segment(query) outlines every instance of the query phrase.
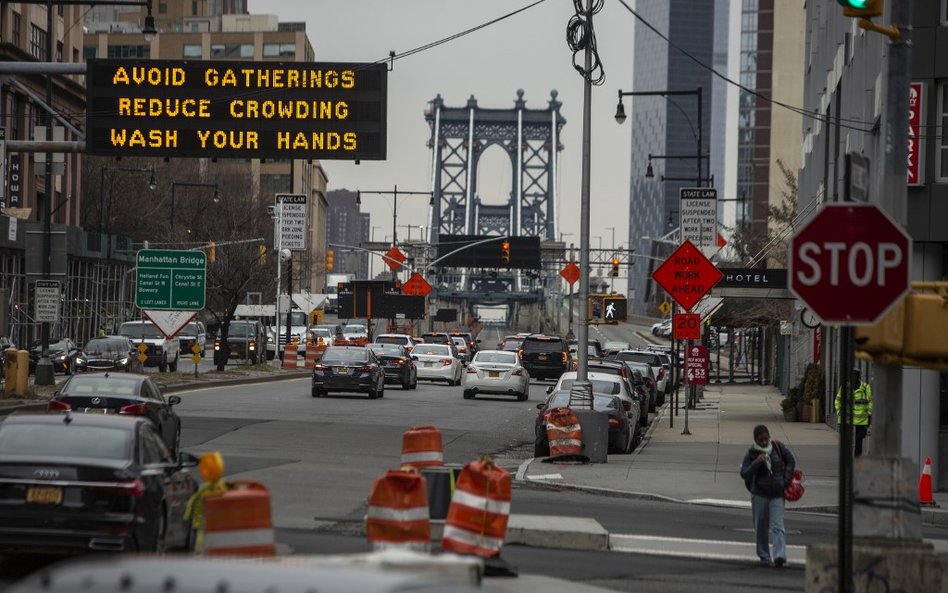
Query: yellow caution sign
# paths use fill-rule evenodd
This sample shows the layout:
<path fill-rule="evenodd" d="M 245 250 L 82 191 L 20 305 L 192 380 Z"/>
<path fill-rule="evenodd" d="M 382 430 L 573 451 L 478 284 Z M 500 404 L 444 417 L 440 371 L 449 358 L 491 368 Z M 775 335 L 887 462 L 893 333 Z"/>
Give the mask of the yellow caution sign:
<path fill-rule="evenodd" d="M 147 350 L 148 349 L 148 345 L 144 343 L 140 343 L 137 347 L 140 353 L 144 354 Z"/>
<path fill-rule="evenodd" d="M 191 356 L 192 360 L 195 365 L 199 364 L 201 360 L 201 356 L 199 354 L 195 354 Z"/>
<path fill-rule="evenodd" d="M 143 353 L 141 353 L 137 355 L 139 362 L 143 363 L 147 360 L 148 356 Z"/>
<path fill-rule="evenodd" d="M 203 348 L 198 344 L 194 344 L 191 346 L 191 350 L 193 354 L 198 355 L 202 352 Z"/>
<path fill-rule="evenodd" d="M 658 309 L 663 315 L 667 315 L 671 312 L 672 308 L 670 302 L 664 301 L 659 305 Z"/>

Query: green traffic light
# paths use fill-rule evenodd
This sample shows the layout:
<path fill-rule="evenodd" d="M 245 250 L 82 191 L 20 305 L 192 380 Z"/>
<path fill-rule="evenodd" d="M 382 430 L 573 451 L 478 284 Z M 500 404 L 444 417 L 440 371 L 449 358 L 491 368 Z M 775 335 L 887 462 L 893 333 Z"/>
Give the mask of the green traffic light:
<path fill-rule="evenodd" d="M 837 0 L 839 5 L 843 6 L 857 9 L 861 9 L 866 7 L 870 0 Z"/>

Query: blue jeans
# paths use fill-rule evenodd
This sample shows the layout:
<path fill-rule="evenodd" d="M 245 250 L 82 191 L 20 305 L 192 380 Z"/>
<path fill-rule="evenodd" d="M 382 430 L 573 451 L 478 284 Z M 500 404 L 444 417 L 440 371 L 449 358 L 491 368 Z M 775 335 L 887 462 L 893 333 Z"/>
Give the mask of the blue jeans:
<path fill-rule="evenodd" d="M 770 498 L 756 495 L 752 495 L 752 509 L 756 538 L 756 549 L 758 557 L 763 561 L 769 562 L 778 558 L 787 559 L 784 521 L 784 497 Z M 773 555 L 771 557 L 768 535 L 772 535 Z"/>

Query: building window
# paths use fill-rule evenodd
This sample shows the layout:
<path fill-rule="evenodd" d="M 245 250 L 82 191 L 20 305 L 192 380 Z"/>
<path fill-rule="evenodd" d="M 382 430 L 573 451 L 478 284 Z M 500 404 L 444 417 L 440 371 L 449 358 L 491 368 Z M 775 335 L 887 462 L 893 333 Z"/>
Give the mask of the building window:
<path fill-rule="evenodd" d="M 97 56 L 97 46 L 85 46 L 83 49 L 83 58 L 85 62 L 91 59 L 95 59 Z"/>
<path fill-rule="evenodd" d="M 939 90 L 938 113 L 939 113 L 938 156 L 939 165 L 938 170 L 938 181 L 943 182 L 948 182 L 948 82 L 945 82 L 940 85 Z"/>
<path fill-rule="evenodd" d="M 30 53 L 36 58 L 41 61 L 48 61 L 49 57 L 47 50 L 47 46 L 48 36 L 45 30 L 40 28 L 35 25 L 31 25 L 30 46 Z"/>
<path fill-rule="evenodd" d="M 294 57 L 296 53 L 296 47 L 295 43 L 265 43 L 263 46 L 263 57 Z"/>
<path fill-rule="evenodd" d="M 107 58 L 150 58 L 150 46 L 146 45 L 109 45 L 107 49 Z"/>
<path fill-rule="evenodd" d="M 183 47 L 183 58 L 202 58 L 202 48 L 201 44 L 185 44 Z"/>
<path fill-rule="evenodd" d="M 159 0 L 158 5 L 158 10 L 159 14 L 166 14 L 167 12 L 168 5 L 167 0 Z"/>
<path fill-rule="evenodd" d="M 253 44 L 246 44 L 230 43 L 224 44 L 216 43 L 211 45 L 210 49 L 212 58 L 252 58 L 254 55 L 254 48 Z"/>
<path fill-rule="evenodd" d="M 197 16 L 198 12 L 198 3 L 196 0 L 192 0 L 191 6 L 191 10 L 192 16 Z"/>
<path fill-rule="evenodd" d="M 62 62 L 63 60 L 63 46 L 62 42 L 58 41 L 57 40 L 56 49 L 56 61 L 58 62 Z"/>
<path fill-rule="evenodd" d="M 20 14 L 14 11 L 12 14 L 12 39 L 14 44 L 18 47 L 21 45 L 21 21 Z"/>

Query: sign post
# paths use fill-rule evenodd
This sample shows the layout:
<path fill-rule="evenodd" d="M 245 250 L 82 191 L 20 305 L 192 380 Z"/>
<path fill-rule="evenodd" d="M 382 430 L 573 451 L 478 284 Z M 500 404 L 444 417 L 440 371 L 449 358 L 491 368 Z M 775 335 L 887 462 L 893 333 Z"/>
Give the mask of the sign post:
<path fill-rule="evenodd" d="M 690 241 L 701 249 L 702 253 L 709 257 L 717 251 L 717 189 L 711 188 L 681 188 L 680 193 L 679 205 L 680 235 L 681 242 Z"/>

